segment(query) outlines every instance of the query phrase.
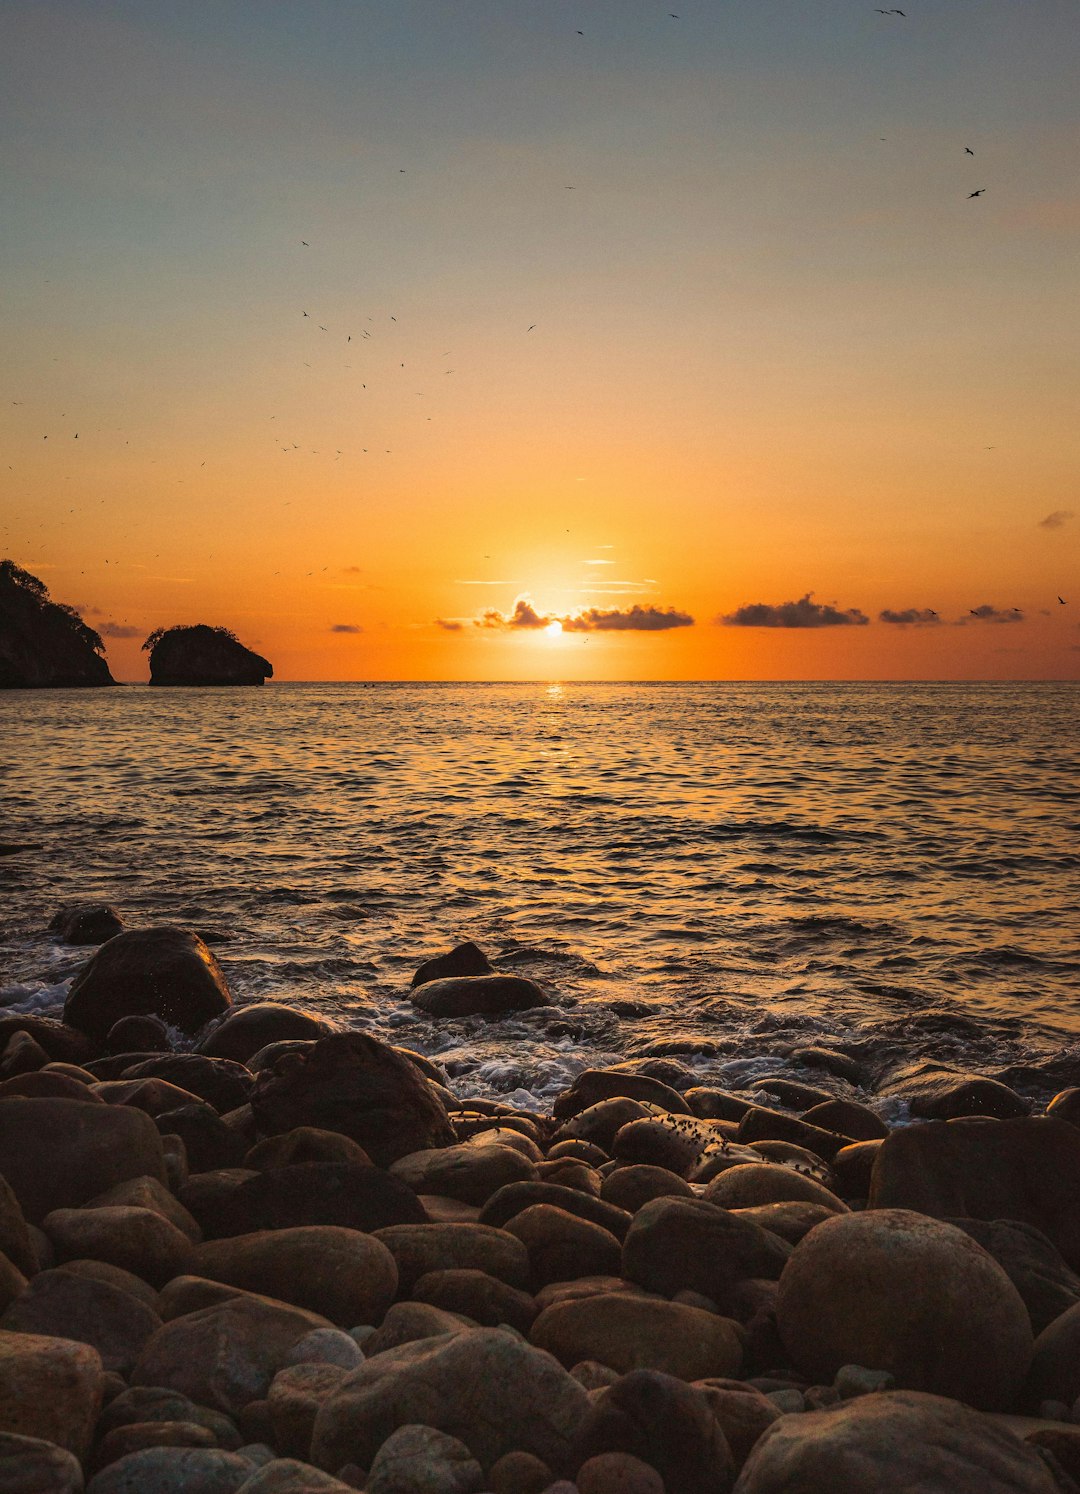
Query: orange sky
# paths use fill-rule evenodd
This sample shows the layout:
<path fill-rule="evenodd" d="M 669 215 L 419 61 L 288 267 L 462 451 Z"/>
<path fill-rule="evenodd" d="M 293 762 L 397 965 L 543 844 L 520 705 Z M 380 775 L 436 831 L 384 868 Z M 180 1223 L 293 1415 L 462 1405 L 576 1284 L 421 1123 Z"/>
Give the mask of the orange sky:
<path fill-rule="evenodd" d="M 5 197 L 1 548 L 105 632 L 114 675 L 146 678 L 141 639 L 157 624 L 221 622 L 273 661 L 276 678 L 1073 678 L 1080 662 L 1076 274 L 1080 211 L 1076 17 L 1051 0 L 921 4 L 902 21 L 855 2 L 684 4 L 677 20 L 645 0 L 340 3 L 176 7 L 150 2 L 12 5 L 0 97 L 14 167 Z M 474 626 L 487 608 L 508 617 L 522 595 L 545 617 L 676 608 L 693 626 L 587 631 Z M 860 610 L 868 625 L 726 626 L 713 621 L 758 602 L 774 610 L 810 594 L 803 622 Z M 884 609 L 936 612 L 923 626 L 880 622 Z"/>

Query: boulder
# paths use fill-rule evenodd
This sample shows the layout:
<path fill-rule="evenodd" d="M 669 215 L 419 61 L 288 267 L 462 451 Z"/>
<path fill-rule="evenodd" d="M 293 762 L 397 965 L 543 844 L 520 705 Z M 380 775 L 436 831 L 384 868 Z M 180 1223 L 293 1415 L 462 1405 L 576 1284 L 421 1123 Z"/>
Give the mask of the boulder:
<path fill-rule="evenodd" d="M 14 1033 L 27 1032 L 49 1056 L 50 1061 L 79 1065 L 100 1055 L 100 1046 L 82 1033 L 56 1020 L 29 1014 L 0 1017 L 0 1052 L 4 1052 Z"/>
<path fill-rule="evenodd" d="M 444 1311 L 462 1315 L 482 1326 L 496 1327 L 505 1324 L 526 1335 L 537 1313 L 537 1303 L 532 1295 L 512 1287 L 482 1271 L 466 1269 L 450 1269 L 430 1272 L 419 1278 L 412 1287 L 412 1301 L 434 1306 Z"/>
<path fill-rule="evenodd" d="M 742 1362 L 742 1333 L 733 1320 L 691 1306 L 621 1293 L 576 1298 L 549 1306 L 535 1320 L 530 1335 L 531 1342 L 553 1354 L 568 1370 L 584 1359 L 601 1362 L 622 1374 L 635 1369 L 654 1369 L 686 1381 L 715 1376 L 725 1377 L 738 1375 Z"/>
<path fill-rule="evenodd" d="M 416 1280 L 430 1272 L 451 1269 L 470 1269 L 482 1271 L 515 1288 L 526 1289 L 530 1281 L 529 1257 L 525 1245 L 505 1230 L 474 1223 L 434 1223 L 421 1225 L 395 1225 L 375 1232 L 375 1236 L 390 1252 L 397 1266 L 400 1296 L 409 1296 Z"/>
<path fill-rule="evenodd" d="M 563 1122 L 555 1134 L 556 1144 L 570 1141 L 587 1144 L 601 1150 L 605 1156 L 609 1155 L 616 1135 L 628 1123 L 658 1113 L 647 1102 L 623 1097 L 615 1097 L 594 1103 Z"/>
<path fill-rule="evenodd" d="M 200 1405 L 178 1391 L 163 1387 L 137 1385 L 123 1390 L 110 1401 L 100 1416 L 97 1430 L 99 1437 L 111 1436 L 114 1432 L 130 1426 L 160 1426 L 197 1425 L 210 1432 L 216 1445 L 230 1451 L 236 1451 L 242 1444 L 241 1435 L 232 1419 L 222 1412 Z"/>
<path fill-rule="evenodd" d="M 157 1287 L 190 1268 L 194 1248 L 189 1237 L 155 1210 L 130 1205 L 56 1210 L 44 1218 L 43 1227 L 60 1260 L 87 1258 L 100 1260 L 128 1271 Z"/>
<path fill-rule="evenodd" d="M 31 1034 L 24 1032 L 15 1032 L 9 1037 L 0 1062 L 0 1079 L 5 1080 L 37 1072 L 49 1062 L 49 1056 Z"/>
<path fill-rule="evenodd" d="M 1043 1401 L 1052 1400 L 1071 1407 L 1080 1395 L 1080 1304 L 1075 1304 L 1049 1323 L 1039 1334 L 1035 1341 L 1027 1389 L 1027 1400 L 1036 1409 Z"/>
<path fill-rule="evenodd" d="M 856 1086 L 862 1085 L 864 1076 L 861 1066 L 853 1057 L 834 1049 L 811 1046 L 801 1046 L 792 1049 L 786 1056 L 789 1062 L 800 1067 L 817 1068 L 843 1079 Z"/>
<path fill-rule="evenodd" d="M 132 1453 L 156 1447 L 216 1448 L 218 1444 L 214 1434 L 209 1428 L 197 1422 L 169 1421 L 152 1421 L 144 1423 L 131 1423 L 114 1429 L 101 1438 L 95 1451 L 95 1465 L 101 1469 Z"/>
<path fill-rule="evenodd" d="M 930 1063 L 916 1063 L 894 1071 L 878 1087 L 883 1092 L 907 1100 L 912 1116 L 925 1119 L 946 1120 L 960 1117 L 981 1116 L 1009 1119 L 1027 1115 L 1033 1106 L 1005 1084 L 991 1078 L 976 1076 Z"/>
<path fill-rule="evenodd" d="M 882 1139 L 889 1134 L 889 1128 L 879 1115 L 868 1107 L 849 1100 L 832 1098 L 816 1104 L 804 1112 L 801 1118 L 806 1122 L 830 1132 L 837 1133 L 854 1141 Z"/>
<path fill-rule="evenodd" d="M 695 1116 L 675 1116 L 666 1114 L 650 1115 L 629 1121 L 619 1129 L 610 1144 L 611 1155 L 625 1165 L 638 1164 L 664 1167 L 682 1177 L 690 1177 L 708 1158 L 727 1151 L 732 1129 L 730 1122 L 703 1120 Z"/>
<path fill-rule="evenodd" d="M 339 1326 L 378 1322 L 394 1298 L 399 1281 L 394 1258 L 378 1238 L 350 1229 L 333 1226 L 309 1226 L 263 1231 L 198 1245 L 192 1256 L 192 1271 L 205 1277 L 300 1306 L 323 1315 Z"/>
<path fill-rule="evenodd" d="M 99 634 L 85 623 L 74 607 L 52 601 L 46 584 L 8 559 L 0 562 L 0 689 L 20 689 L 114 685 L 104 654 L 106 648 Z"/>
<path fill-rule="evenodd" d="M 448 1312 L 429 1304 L 411 1301 L 398 1301 L 390 1307 L 378 1329 L 364 1340 L 364 1354 L 368 1361 L 406 1344 L 459 1332 L 473 1325 L 456 1313 Z"/>
<path fill-rule="evenodd" d="M 101 1081 L 95 1084 L 92 1093 L 105 1103 L 113 1105 L 126 1105 L 143 1110 L 154 1118 L 161 1114 L 195 1104 L 202 1105 L 198 1097 L 172 1084 L 156 1078 Z"/>
<path fill-rule="evenodd" d="M 330 1163 L 363 1166 L 371 1166 L 371 1159 L 362 1147 L 348 1137 L 336 1132 L 305 1126 L 283 1134 L 265 1138 L 252 1147 L 244 1160 L 244 1166 L 259 1172 L 311 1163 Z"/>
<path fill-rule="evenodd" d="M 390 1174 L 418 1194 L 435 1194 L 482 1206 L 490 1197 L 507 1184 L 532 1180 L 536 1177 L 536 1164 L 517 1149 L 504 1145 L 477 1145 L 467 1143 L 419 1151 L 399 1158 L 391 1164 Z"/>
<path fill-rule="evenodd" d="M 106 903 L 84 903 L 67 905 L 59 910 L 50 921 L 48 929 L 59 942 L 71 945 L 101 944 L 124 930 L 123 918 L 116 909 Z"/>
<path fill-rule="evenodd" d="M 1025 1117 L 1010 1120 L 968 1119 L 911 1126 L 895 1131 L 881 1144 L 874 1163 L 869 1200 L 870 1208 L 905 1208 L 939 1218 L 1012 1219 L 1032 1225 L 1048 1237 L 1071 1267 L 1080 1271 L 1080 1213 L 1075 1202 L 1080 1190 L 1080 1130 L 1066 1122 L 1050 1117 Z"/>
<path fill-rule="evenodd" d="M 616 1452 L 601 1454 L 588 1460 L 578 1471 L 575 1482 L 579 1494 L 665 1494 L 665 1486 L 658 1472 L 649 1465 L 629 1454 Z"/>
<path fill-rule="evenodd" d="M 195 1096 L 220 1113 L 227 1112 L 246 1104 L 254 1084 L 254 1076 L 242 1063 L 223 1058 L 211 1058 L 199 1053 L 171 1053 L 143 1059 L 124 1069 L 121 1077 L 128 1080 L 154 1078 L 164 1080 Z"/>
<path fill-rule="evenodd" d="M 415 988 L 426 983 L 446 978 L 483 976 L 495 973 L 494 968 L 486 956 L 474 942 L 467 941 L 445 953 L 427 960 L 415 972 L 410 985 Z"/>
<path fill-rule="evenodd" d="M 691 1108 L 683 1096 L 669 1085 L 644 1074 L 634 1074 L 616 1070 L 587 1069 L 575 1077 L 573 1084 L 557 1096 L 552 1107 L 552 1115 L 558 1121 L 564 1121 L 603 1100 L 614 1098 L 627 1098 L 645 1101 L 671 1113 L 691 1114 Z"/>
<path fill-rule="evenodd" d="M 624 1452 L 642 1461 L 659 1473 L 668 1494 L 730 1494 L 734 1470 L 732 1454 L 705 1392 L 657 1370 L 633 1370 L 593 1397 L 591 1407 L 578 1432 L 570 1463 L 577 1468 L 604 1453 Z M 852 1487 L 844 1494 L 857 1494 Z"/>
<path fill-rule="evenodd" d="M 741 1468 L 752 1449 L 762 1435 L 782 1414 L 773 1401 L 753 1385 L 737 1379 L 712 1377 L 697 1383 L 696 1387 L 705 1393 L 713 1414 L 720 1425 L 732 1453 L 736 1468 Z"/>
<path fill-rule="evenodd" d="M 838 1211 L 821 1204 L 797 1200 L 793 1200 L 732 1210 L 740 1219 L 757 1225 L 793 1245 L 797 1244 L 810 1230 Z"/>
<path fill-rule="evenodd" d="M 834 1494 L 841 1490 L 856 1494 L 906 1494 L 910 1491 L 948 1489 L 953 1494 L 1057 1494 L 1060 1487 L 1041 1457 L 1012 1432 L 957 1401 L 930 1394 L 901 1390 L 858 1397 L 827 1410 L 783 1417 L 766 1431 L 748 1458 L 735 1488 L 735 1494 Z"/>
<path fill-rule="evenodd" d="M 66 1338 L 0 1331 L 0 1431 L 54 1443 L 83 1461 L 89 1451 L 104 1392 L 104 1373 L 100 1357 L 93 1347 Z"/>
<path fill-rule="evenodd" d="M 205 1238 L 214 1238 L 229 1232 L 232 1196 L 242 1184 L 258 1175 L 249 1168 L 223 1168 L 201 1173 L 192 1173 L 177 1190 L 178 1200 L 199 1224 Z"/>
<path fill-rule="evenodd" d="M 103 1043 L 114 1024 L 127 1015 L 152 1015 L 192 1037 L 209 1021 L 230 1009 L 232 1002 L 225 977 L 213 954 L 196 934 L 169 925 L 123 932 L 101 946 L 74 978 L 64 1006 L 64 1022 Z"/>
<path fill-rule="evenodd" d="M 89 1201 L 86 1207 L 90 1209 L 113 1207 L 134 1207 L 152 1210 L 171 1223 L 194 1244 L 201 1240 L 201 1231 L 195 1219 L 168 1189 L 153 1177 L 140 1177 L 120 1183 Z"/>
<path fill-rule="evenodd" d="M 273 1446 L 287 1456 L 306 1457 L 310 1447 L 315 1418 L 320 1407 L 339 1386 L 351 1371 L 337 1365 L 304 1363 L 285 1367 L 276 1374 L 269 1388 L 267 1399 L 269 1417 L 273 1430 Z"/>
<path fill-rule="evenodd" d="M 0 1431 L 0 1494 L 82 1494 L 84 1486 L 82 1470 L 78 1460 L 69 1452 L 48 1441 Z"/>
<path fill-rule="evenodd" d="M 292 1347 L 314 1329 L 332 1326 L 324 1317 L 284 1303 L 249 1293 L 240 1295 L 166 1322 L 147 1342 L 131 1376 L 132 1386 L 162 1387 L 179 1392 L 199 1404 L 234 1416 L 252 1401 L 265 1398 L 274 1376 Z"/>
<path fill-rule="evenodd" d="M 445 1111 L 412 1063 L 368 1033 L 348 1032 L 321 1039 L 308 1050 L 286 1053 L 274 1066 L 259 1073 L 250 1099 L 256 1125 L 262 1135 L 277 1135 L 305 1125 L 343 1133 L 361 1145 L 377 1165 L 385 1167 L 409 1153 L 454 1143 L 455 1136 Z"/>
<path fill-rule="evenodd" d="M 756 1092 L 765 1092 L 785 1107 L 804 1111 L 814 1106 L 831 1101 L 836 1097 L 829 1091 L 791 1078 L 785 1075 L 767 1075 L 752 1080 L 752 1089 Z"/>
<path fill-rule="evenodd" d="M 530 1452 L 554 1467 L 563 1465 L 590 1406 L 587 1392 L 549 1355 L 534 1348 L 504 1329 L 477 1328 L 392 1349 L 354 1371 L 321 1409 L 315 1423 L 311 1457 L 318 1467 L 338 1470 L 348 1459 L 369 1467 L 377 1451 L 394 1431 L 423 1417 L 423 1422 L 461 1440 L 485 1469 L 511 1450 Z"/>
<path fill-rule="evenodd" d="M 210 1233 L 218 1237 L 314 1225 L 333 1225 L 367 1233 L 396 1224 L 427 1223 L 428 1214 L 412 1189 L 393 1175 L 375 1167 L 326 1162 L 311 1162 L 256 1173 L 230 1192 L 214 1220 Z"/>
<path fill-rule="evenodd" d="M 228 1060 L 244 1065 L 256 1054 L 274 1042 L 294 1040 L 314 1041 L 335 1033 L 334 1024 L 310 1012 L 273 1002 L 255 1002 L 234 1009 L 199 1042 L 197 1052 L 210 1058 Z"/>
<path fill-rule="evenodd" d="M 946 1395 L 987 1411 L 1011 1408 L 1031 1361 L 1032 1335 L 1026 1307 L 1000 1265 L 969 1236 L 947 1224 L 907 1211 L 893 1209 L 834 1216 L 810 1232 L 797 1246 L 780 1279 L 776 1315 L 780 1336 L 795 1365 L 814 1383 L 827 1385 L 844 1365 L 855 1364 L 891 1373 L 898 1387 Z"/>
<path fill-rule="evenodd" d="M 599 1226 L 621 1241 L 630 1227 L 631 1215 L 611 1204 L 575 1189 L 539 1180 L 506 1185 L 490 1198 L 481 1211 L 480 1222 L 500 1228 L 525 1210 L 537 1205 L 548 1205 Z"/>
<path fill-rule="evenodd" d="M 110 1028 L 106 1038 L 106 1044 L 111 1054 L 117 1055 L 141 1052 L 152 1052 L 170 1053 L 173 1046 L 166 1025 L 157 1017 L 149 1015 L 124 1016 Z"/>
<path fill-rule="evenodd" d="M 11 1303 L 19 1299 L 25 1292 L 27 1285 L 27 1278 L 4 1255 L 0 1254 L 0 1313 L 4 1312 Z"/>
<path fill-rule="evenodd" d="M 540 1203 L 527 1208 L 508 1221 L 505 1228 L 526 1246 L 533 1282 L 540 1286 L 585 1276 L 618 1274 L 621 1261 L 621 1246 L 619 1238 L 601 1226 L 549 1204 Z"/>
<path fill-rule="evenodd" d="M 121 1288 L 100 1279 L 68 1272 L 62 1268 L 42 1271 L 0 1317 L 0 1331 L 68 1339 L 91 1345 L 99 1353 L 104 1369 L 129 1374 L 146 1342 L 161 1326 L 161 1319 L 153 1308 Z"/>
<path fill-rule="evenodd" d="M 636 1214 L 622 1248 L 622 1276 L 649 1290 L 669 1297 L 682 1290 L 696 1291 L 725 1311 L 731 1309 L 735 1285 L 746 1278 L 778 1278 L 792 1250 L 787 1243 L 725 1209 L 700 1199 L 659 1198 L 645 1205 Z"/>
<path fill-rule="evenodd" d="M 645 1164 L 633 1164 L 613 1170 L 602 1179 L 600 1196 L 602 1200 L 633 1215 L 645 1204 L 659 1197 L 694 1197 L 693 1190 L 685 1180 L 667 1169 Z"/>
<path fill-rule="evenodd" d="M 727 1209 L 736 1210 L 783 1202 L 800 1201 L 821 1205 L 837 1213 L 848 1213 L 848 1206 L 832 1192 L 814 1179 L 799 1173 L 790 1168 L 769 1163 L 739 1165 L 726 1170 L 708 1183 L 702 1196 L 708 1201 Z"/>
<path fill-rule="evenodd" d="M 19 1271 L 25 1275 L 32 1275 L 38 1268 L 37 1256 L 27 1223 L 17 1197 L 4 1177 L 0 1173 L 0 1253 Z"/>
<path fill-rule="evenodd" d="M 275 1458 L 259 1467 L 241 1486 L 235 1494 L 354 1494 L 357 1484 L 344 1482 L 299 1460 Z"/>
<path fill-rule="evenodd" d="M 119 1182 L 144 1175 L 165 1181 L 165 1168 L 160 1138 L 151 1118 L 139 1110 L 66 1099 L 8 1097 L 0 1101 L 0 1174 L 7 1179 L 28 1221 L 37 1224 L 54 1209 L 77 1206 Z"/>
<path fill-rule="evenodd" d="M 1027 1308 L 1036 1335 L 1080 1300 L 1080 1278 L 1072 1271 L 1048 1238 L 1032 1226 L 1013 1220 L 988 1221 L 956 1218 L 947 1221 L 970 1236 L 997 1261 L 1017 1289 Z"/>
<path fill-rule="evenodd" d="M 241 1455 L 216 1449 L 181 1447 L 153 1447 L 126 1455 L 96 1474 L 87 1486 L 87 1494 L 196 1494 L 234 1494 L 253 1472 L 253 1465 Z"/>
<path fill-rule="evenodd" d="M 67 1274 L 104 1282 L 126 1293 L 156 1311 L 159 1297 L 158 1292 L 145 1281 L 133 1273 L 105 1262 L 86 1258 L 65 1261 L 60 1269 Z"/>
<path fill-rule="evenodd" d="M 740 1143 L 751 1144 L 761 1141 L 786 1141 L 805 1148 L 828 1162 L 848 1142 L 849 1138 L 767 1107 L 752 1106 L 740 1120 L 737 1136 Z"/>
<path fill-rule="evenodd" d="M 433 1017 L 443 1018 L 462 1017 L 476 1014 L 493 1015 L 551 1005 L 552 1001 L 535 982 L 524 977 L 493 974 L 431 980 L 415 988 L 411 997 L 413 1004 Z"/>
<path fill-rule="evenodd" d="M 398 1428 L 381 1446 L 374 1459 L 365 1484 L 366 1494 L 475 1494 L 484 1488 L 483 1471 L 465 1444 L 455 1438 L 424 1424 L 407 1424 Z"/>
<path fill-rule="evenodd" d="M 84 1082 L 57 1072 L 48 1065 L 41 1069 L 21 1073 L 0 1082 L 0 1099 L 10 1097 L 75 1099 L 85 1103 L 105 1103 L 104 1099 Z M 19 1040 L 22 1035 L 16 1035 L 9 1044 L 9 1051 Z M 93 1076 L 87 1075 L 91 1081 Z"/>
<path fill-rule="evenodd" d="M 1048 1103 L 1046 1111 L 1047 1115 L 1059 1120 L 1065 1121 L 1080 1128 L 1080 1088 L 1073 1087 L 1059 1092 Z"/>
<path fill-rule="evenodd" d="M 151 686 L 262 686 L 266 678 L 273 676 L 272 664 L 244 646 L 228 628 L 214 625 L 197 624 L 154 630 L 143 645 L 149 649 L 150 681 Z"/>
<path fill-rule="evenodd" d="M 197 1173 L 238 1166 L 251 1145 L 243 1135 L 228 1125 L 210 1105 L 200 1102 L 162 1111 L 154 1119 L 160 1134 L 176 1136 L 182 1141 L 190 1169 Z"/>

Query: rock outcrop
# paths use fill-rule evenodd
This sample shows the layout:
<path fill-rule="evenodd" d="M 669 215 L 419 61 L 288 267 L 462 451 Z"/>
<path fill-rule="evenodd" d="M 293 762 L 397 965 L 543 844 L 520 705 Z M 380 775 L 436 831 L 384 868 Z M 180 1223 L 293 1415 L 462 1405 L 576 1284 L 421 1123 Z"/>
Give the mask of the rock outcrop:
<path fill-rule="evenodd" d="M 105 660 L 103 642 L 99 634 L 87 625 L 73 607 L 51 601 L 47 585 L 9 560 L 0 561 L 0 688 L 35 688 L 101 686 L 115 684 Z"/>
<path fill-rule="evenodd" d="M 195 934 L 165 925 L 122 933 L 107 941 L 77 974 L 69 990 L 64 1010 L 64 1023 L 102 1042 L 113 1025 L 130 1015 L 152 1015 L 192 1036 L 211 1020 L 227 1013 L 233 1006 L 224 975 L 210 950 Z"/>
<path fill-rule="evenodd" d="M 273 673 L 272 665 L 266 659 L 243 646 L 231 631 L 223 627 L 196 624 L 156 630 L 149 635 L 142 647 L 150 653 L 150 685 L 182 686 L 262 685 Z"/>

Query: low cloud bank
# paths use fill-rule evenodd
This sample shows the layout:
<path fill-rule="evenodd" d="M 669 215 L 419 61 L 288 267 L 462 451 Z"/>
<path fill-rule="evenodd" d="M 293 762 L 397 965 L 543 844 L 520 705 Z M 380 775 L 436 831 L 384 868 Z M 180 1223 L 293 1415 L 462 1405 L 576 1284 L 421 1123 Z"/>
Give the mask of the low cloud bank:
<path fill-rule="evenodd" d="M 743 605 L 730 614 L 722 615 L 715 620 L 719 625 L 732 627 L 815 628 L 838 626 L 861 626 L 869 624 L 869 618 L 858 608 L 840 610 L 833 604 L 813 602 L 813 593 L 809 592 L 797 601 L 789 601 L 778 604 L 756 603 Z"/>

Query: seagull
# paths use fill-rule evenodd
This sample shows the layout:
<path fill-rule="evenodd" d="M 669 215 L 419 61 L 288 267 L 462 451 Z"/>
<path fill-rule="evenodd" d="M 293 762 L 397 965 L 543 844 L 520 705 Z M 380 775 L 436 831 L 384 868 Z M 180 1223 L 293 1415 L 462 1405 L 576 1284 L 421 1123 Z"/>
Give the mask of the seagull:
<path fill-rule="evenodd" d="M 537 324 L 531 324 L 527 329 L 527 331 L 531 332 L 531 330 L 535 330 L 534 329 Z"/>
<path fill-rule="evenodd" d="M 309 247 L 308 241 L 301 241 L 302 245 L 306 247 Z"/>
<path fill-rule="evenodd" d="M 1057 599 L 1061 605 L 1066 605 L 1066 600 L 1059 595 Z"/>
<path fill-rule="evenodd" d="M 975 198 L 983 194 L 987 189 L 979 189 L 968 194 L 969 199 L 971 198 Z"/>
<path fill-rule="evenodd" d="M 973 156 L 975 154 L 973 150 L 969 147 L 965 147 L 965 153 Z"/>

